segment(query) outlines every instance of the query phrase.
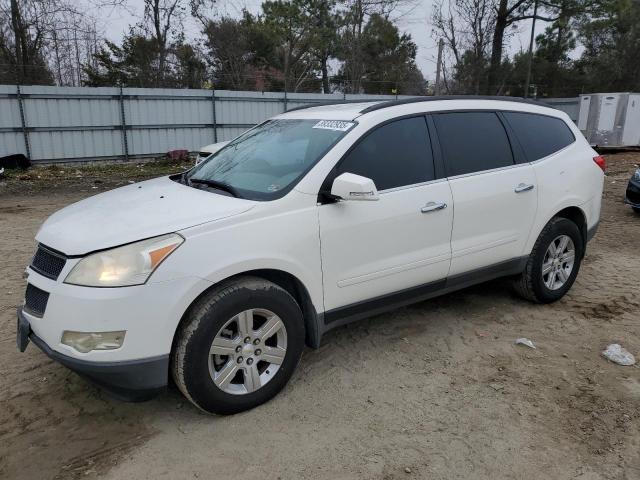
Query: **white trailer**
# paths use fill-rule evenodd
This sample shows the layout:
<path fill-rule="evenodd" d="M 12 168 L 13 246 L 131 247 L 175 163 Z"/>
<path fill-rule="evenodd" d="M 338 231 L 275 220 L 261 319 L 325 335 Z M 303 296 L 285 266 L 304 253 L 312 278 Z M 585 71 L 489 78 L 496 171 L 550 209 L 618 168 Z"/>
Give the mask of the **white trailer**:
<path fill-rule="evenodd" d="M 625 147 L 640 146 L 640 93 L 598 93 L 580 96 L 580 101 L 577 125 L 590 143 L 602 147 Z"/>

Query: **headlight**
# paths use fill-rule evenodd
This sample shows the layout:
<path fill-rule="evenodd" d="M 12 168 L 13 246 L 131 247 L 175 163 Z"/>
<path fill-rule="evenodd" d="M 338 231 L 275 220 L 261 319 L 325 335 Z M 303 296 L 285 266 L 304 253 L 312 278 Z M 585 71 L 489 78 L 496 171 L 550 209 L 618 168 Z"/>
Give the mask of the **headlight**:
<path fill-rule="evenodd" d="M 634 174 L 633 177 L 634 180 L 640 182 L 640 169 L 637 169 Z"/>
<path fill-rule="evenodd" d="M 184 242 L 184 238 L 177 234 L 168 234 L 92 254 L 79 261 L 65 279 L 64 283 L 84 286 L 99 287 L 118 287 L 144 284 L 159 264 L 173 252 L 178 246 Z"/>

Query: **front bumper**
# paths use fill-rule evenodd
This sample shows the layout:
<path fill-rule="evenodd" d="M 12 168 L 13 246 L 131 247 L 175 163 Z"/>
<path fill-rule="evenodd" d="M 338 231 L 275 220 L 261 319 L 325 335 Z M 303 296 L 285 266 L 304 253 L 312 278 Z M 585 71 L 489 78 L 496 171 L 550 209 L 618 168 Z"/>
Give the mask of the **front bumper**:
<path fill-rule="evenodd" d="M 29 321 L 23 313 L 22 306 L 17 309 L 18 322 L 17 329 L 17 341 L 19 350 L 24 351 L 30 341 L 40 348 L 46 355 L 99 386 L 112 396 L 125 401 L 143 401 L 151 398 L 164 390 L 168 382 L 169 354 L 165 355 L 135 360 L 112 362 L 92 362 L 71 357 L 60 353 L 52 349 L 32 331 Z"/>

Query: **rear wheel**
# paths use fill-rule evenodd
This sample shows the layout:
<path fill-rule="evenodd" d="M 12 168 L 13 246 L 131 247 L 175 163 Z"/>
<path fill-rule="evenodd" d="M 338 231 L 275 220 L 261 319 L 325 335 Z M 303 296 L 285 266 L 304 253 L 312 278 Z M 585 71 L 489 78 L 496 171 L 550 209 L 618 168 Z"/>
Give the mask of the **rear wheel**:
<path fill-rule="evenodd" d="M 548 303 L 553 302 L 563 297 L 573 284 L 580 268 L 584 250 L 584 242 L 578 226 L 570 220 L 563 218 L 553 218 L 544 228 L 537 240 L 523 272 L 516 279 L 514 284 L 517 292 L 523 297 L 529 300 L 540 303 Z"/>
<path fill-rule="evenodd" d="M 640 207 L 632 207 L 633 211 L 637 214 L 640 215 Z"/>
<path fill-rule="evenodd" d="M 291 295 L 279 286 L 259 278 L 244 277 L 212 291 L 199 300 L 190 311 L 185 322 L 178 333 L 172 358 L 172 371 L 175 382 L 184 395 L 198 407 L 210 413 L 231 414 L 252 408 L 267 401 L 278 393 L 290 378 L 300 358 L 304 344 L 304 325 L 300 308 Z"/>

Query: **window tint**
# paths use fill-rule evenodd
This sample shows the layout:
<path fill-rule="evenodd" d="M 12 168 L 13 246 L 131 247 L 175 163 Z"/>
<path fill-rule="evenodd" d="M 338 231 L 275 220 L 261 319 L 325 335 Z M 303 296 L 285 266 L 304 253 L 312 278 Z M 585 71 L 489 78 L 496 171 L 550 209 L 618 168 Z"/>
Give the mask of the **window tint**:
<path fill-rule="evenodd" d="M 437 114 L 433 116 L 435 122 L 448 176 L 452 176 L 497 168 L 512 165 L 514 162 L 510 144 L 505 130 L 498 116 L 492 112 L 454 112 L 456 113 Z"/>
<path fill-rule="evenodd" d="M 338 166 L 337 170 L 338 174 L 349 172 L 369 178 L 373 180 L 378 190 L 382 190 L 424 182 L 434 179 L 434 168 L 431 148 L 425 117 L 414 117 L 395 121 L 380 127 L 369 134 L 350 152 Z"/>
<path fill-rule="evenodd" d="M 504 112 L 505 117 L 514 131 L 529 161 L 533 161 L 542 158 L 555 152 L 574 142 L 575 138 L 568 126 L 561 119 L 540 115 L 526 113 Z"/>

